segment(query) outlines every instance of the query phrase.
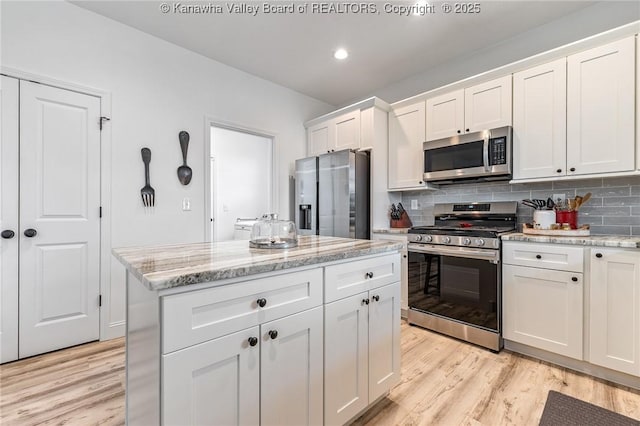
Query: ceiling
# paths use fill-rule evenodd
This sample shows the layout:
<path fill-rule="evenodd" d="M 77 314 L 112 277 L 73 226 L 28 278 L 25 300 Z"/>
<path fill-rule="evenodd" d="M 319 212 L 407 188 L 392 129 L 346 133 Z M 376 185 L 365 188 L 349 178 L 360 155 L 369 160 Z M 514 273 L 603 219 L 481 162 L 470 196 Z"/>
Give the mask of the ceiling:
<path fill-rule="evenodd" d="M 490 46 L 594 4 L 590 1 L 483 1 L 477 14 L 442 13 L 443 3 L 431 3 L 436 13 L 419 16 L 402 16 L 384 11 L 384 4 L 411 6 L 412 1 L 374 2 L 377 13 L 310 13 L 265 13 L 261 10 L 254 16 L 247 13 L 228 13 L 227 4 L 261 6 L 263 2 L 252 1 L 238 2 L 166 2 L 171 9 L 176 5 L 221 5 L 222 13 L 180 13 L 174 10 L 162 14 L 160 1 L 72 1 L 72 3 L 213 59 L 333 105 L 339 105 L 369 96 L 379 89 Z M 344 47 L 351 53 L 348 59 L 339 62 L 331 55 L 337 47 Z M 335 2 L 334 5 L 357 5 L 362 3 Z M 271 4 L 288 5 L 294 3 L 272 1 Z M 295 5 L 306 3 L 311 7 L 313 2 L 297 1 Z"/>

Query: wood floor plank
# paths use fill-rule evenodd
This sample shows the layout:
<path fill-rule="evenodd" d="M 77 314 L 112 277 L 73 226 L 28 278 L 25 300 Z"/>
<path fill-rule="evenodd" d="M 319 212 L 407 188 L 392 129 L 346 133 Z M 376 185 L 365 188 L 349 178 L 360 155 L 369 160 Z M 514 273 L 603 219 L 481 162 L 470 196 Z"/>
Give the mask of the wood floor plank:
<path fill-rule="evenodd" d="M 640 392 L 527 357 L 504 351 L 497 354 L 463 342 L 403 323 L 401 333 L 402 372 L 400 381 L 390 394 L 353 422 L 354 425 L 446 425 L 484 426 L 505 425 L 537 425 L 549 390 L 554 390 L 640 420 Z M 11 363 L 0 365 L 0 424 L 21 426 L 42 425 L 96 425 L 119 426 L 124 424 L 124 338 L 92 343 Z"/>

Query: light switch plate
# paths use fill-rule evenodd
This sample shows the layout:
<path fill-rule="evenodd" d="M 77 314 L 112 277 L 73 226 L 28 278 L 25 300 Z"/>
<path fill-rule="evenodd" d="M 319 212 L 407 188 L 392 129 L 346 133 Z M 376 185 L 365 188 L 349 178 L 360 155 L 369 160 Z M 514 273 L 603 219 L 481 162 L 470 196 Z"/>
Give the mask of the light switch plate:
<path fill-rule="evenodd" d="M 191 210 L 190 199 L 187 197 L 185 197 L 182 202 L 182 207 L 183 211 L 189 211 Z"/>
<path fill-rule="evenodd" d="M 413 210 L 417 210 L 418 208 L 418 200 L 414 199 L 412 199 L 411 202 L 411 209 Z"/>
<path fill-rule="evenodd" d="M 560 202 L 559 201 L 563 202 L 566 198 L 566 195 L 563 193 L 559 193 L 561 194 L 553 194 L 553 201 L 556 203 Z"/>

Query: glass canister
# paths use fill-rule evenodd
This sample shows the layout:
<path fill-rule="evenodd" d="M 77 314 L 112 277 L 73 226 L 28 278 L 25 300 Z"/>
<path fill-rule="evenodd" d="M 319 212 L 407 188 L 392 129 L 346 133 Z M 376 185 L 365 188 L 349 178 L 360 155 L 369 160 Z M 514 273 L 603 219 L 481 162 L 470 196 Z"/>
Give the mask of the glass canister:
<path fill-rule="evenodd" d="M 298 245 L 296 225 L 291 221 L 279 220 L 276 213 L 264 214 L 261 219 L 256 222 L 252 228 L 250 240 L 250 247 L 268 249 L 279 249 L 295 247 Z"/>

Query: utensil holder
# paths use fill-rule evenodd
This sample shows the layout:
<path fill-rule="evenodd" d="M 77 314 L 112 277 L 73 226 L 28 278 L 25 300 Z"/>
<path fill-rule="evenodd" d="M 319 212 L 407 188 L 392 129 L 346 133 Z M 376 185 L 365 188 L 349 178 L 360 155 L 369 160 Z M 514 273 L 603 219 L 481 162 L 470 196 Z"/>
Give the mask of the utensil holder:
<path fill-rule="evenodd" d="M 533 223 L 535 229 L 540 229 L 544 230 L 551 229 L 552 225 L 556 223 L 556 213 L 552 210 L 535 210 L 533 216 Z"/>
<path fill-rule="evenodd" d="M 560 211 L 556 211 L 556 223 L 561 225 L 565 223 L 569 224 L 571 229 L 577 229 L 578 212 L 574 210 L 572 211 L 562 211 L 558 210 Z"/>
<path fill-rule="evenodd" d="M 406 211 L 404 211 L 401 215 L 400 219 L 390 219 L 390 227 L 393 228 L 409 228 L 413 226 L 411 221 Z"/>

